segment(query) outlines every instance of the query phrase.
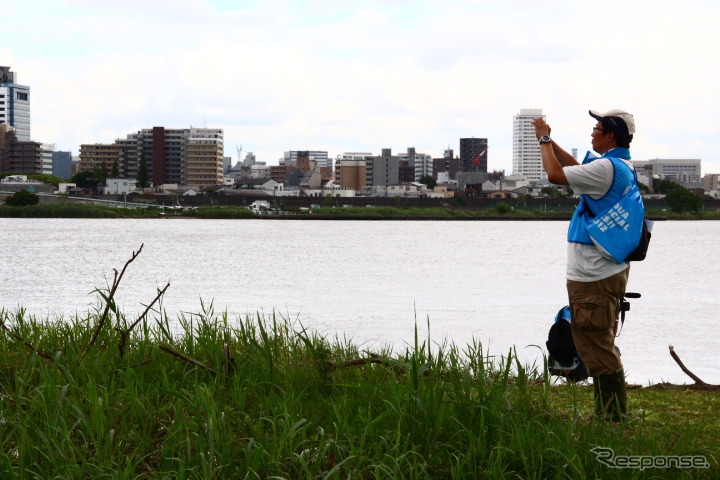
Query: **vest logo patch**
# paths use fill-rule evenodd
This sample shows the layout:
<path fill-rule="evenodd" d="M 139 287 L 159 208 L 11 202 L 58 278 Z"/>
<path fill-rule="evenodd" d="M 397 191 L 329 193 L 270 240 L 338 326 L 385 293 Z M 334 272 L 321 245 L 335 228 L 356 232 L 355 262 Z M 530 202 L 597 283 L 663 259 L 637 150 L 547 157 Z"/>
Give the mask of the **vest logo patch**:
<path fill-rule="evenodd" d="M 602 233 L 610 229 L 617 227 L 625 231 L 629 231 L 630 225 L 628 219 L 631 215 L 618 203 L 617 203 L 600 217 L 595 220 L 595 222 L 597 227 Z"/>

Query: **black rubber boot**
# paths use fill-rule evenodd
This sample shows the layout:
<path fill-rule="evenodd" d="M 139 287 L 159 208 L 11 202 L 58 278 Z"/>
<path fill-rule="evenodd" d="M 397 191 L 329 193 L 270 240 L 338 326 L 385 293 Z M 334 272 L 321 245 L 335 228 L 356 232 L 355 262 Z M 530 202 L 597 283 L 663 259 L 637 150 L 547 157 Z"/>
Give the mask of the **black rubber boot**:
<path fill-rule="evenodd" d="M 618 421 L 622 420 L 627 412 L 627 395 L 624 372 L 624 368 L 618 371 L 610 374 L 602 374 L 593 378 L 595 393 L 595 408 L 596 414 L 601 415 L 608 421 Z"/>

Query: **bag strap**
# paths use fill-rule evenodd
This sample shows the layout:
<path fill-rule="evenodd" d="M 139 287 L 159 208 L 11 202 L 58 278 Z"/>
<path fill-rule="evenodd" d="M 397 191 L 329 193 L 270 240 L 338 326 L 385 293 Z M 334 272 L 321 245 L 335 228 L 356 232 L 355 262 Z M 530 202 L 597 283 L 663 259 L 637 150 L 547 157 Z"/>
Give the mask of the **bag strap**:
<path fill-rule="evenodd" d="M 618 331 L 617 335 L 615 335 L 615 338 L 619 337 L 621 333 L 622 329 L 624 325 L 625 317 L 625 311 L 622 307 L 622 302 L 621 305 L 621 310 L 620 315 L 621 325 L 619 330 Z"/>
<path fill-rule="evenodd" d="M 590 218 L 594 218 L 596 215 L 592 210 L 589 205 L 585 200 L 583 196 L 581 196 L 581 200 L 582 208 L 585 214 Z M 637 174 L 634 168 L 631 167 L 624 162 L 623 159 L 618 158 L 619 161 L 629 169 L 630 169 L 633 175 L 633 181 L 635 186 L 639 189 L 637 177 Z M 611 161 L 614 167 L 616 163 Z M 610 187 L 612 189 L 612 183 Z"/>

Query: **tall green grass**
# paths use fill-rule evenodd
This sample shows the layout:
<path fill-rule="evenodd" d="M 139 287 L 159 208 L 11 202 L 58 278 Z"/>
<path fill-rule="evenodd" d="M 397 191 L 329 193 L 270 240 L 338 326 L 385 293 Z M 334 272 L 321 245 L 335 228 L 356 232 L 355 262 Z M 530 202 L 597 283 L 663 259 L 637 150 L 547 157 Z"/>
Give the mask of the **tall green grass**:
<path fill-rule="evenodd" d="M 404 478 L 411 479 L 563 479 L 717 478 L 717 444 L 707 444 L 718 429 L 674 415 L 667 420 L 643 416 L 624 424 L 609 424 L 593 419 L 588 389 L 578 387 L 552 388 L 542 367 L 522 365 L 513 350 L 499 356 L 490 355 L 478 342 L 462 347 L 421 340 L 417 334 L 405 351 L 362 352 L 347 339 L 328 339 L 276 314 L 232 319 L 204 303 L 200 312 L 171 319 L 161 311 L 141 321 L 131 333 L 122 356 L 118 347 L 120 332 L 133 322 L 115 309 L 93 346 L 86 350 L 102 309 L 69 318 L 52 319 L 32 317 L 22 310 L 0 312 L 7 330 L 0 332 L 0 478 L 223 479 L 227 478 L 346 479 Z M 649 455 L 703 454 L 714 463 L 711 469 L 647 471 L 606 468 L 589 451 L 596 446 L 610 447 L 620 454 Z M 160 350 L 160 345 L 198 360 L 210 368 L 199 367 Z M 228 372 L 224 344 L 232 350 L 232 375 Z"/>

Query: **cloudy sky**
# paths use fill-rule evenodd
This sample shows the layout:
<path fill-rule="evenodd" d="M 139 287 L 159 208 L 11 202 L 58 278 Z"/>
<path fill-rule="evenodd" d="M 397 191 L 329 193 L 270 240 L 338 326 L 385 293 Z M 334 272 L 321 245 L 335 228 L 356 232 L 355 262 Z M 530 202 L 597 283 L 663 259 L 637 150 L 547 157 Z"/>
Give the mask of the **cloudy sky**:
<path fill-rule="evenodd" d="M 720 1 L 634 0 L 630 1 L 410 0 L 237 0 L 28 0 L 2 3 L 0 65 L 11 66 L 20 84 L 31 86 L 32 138 L 78 154 L 80 143 L 110 143 L 142 128 L 204 126 L 225 129 L 225 155 L 235 157 L 238 145 L 273 166 L 286 150 L 327 150 L 332 157 L 347 151 L 379 152 L 383 147 L 403 152 L 409 146 L 437 157 L 449 146 L 458 152 L 459 137 L 488 137 L 490 169 L 512 170 L 512 118 L 523 108 L 541 108 L 553 130 L 553 137 L 566 148 L 588 149 L 593 121 L 586 110 L 626 109 L 635 115 L 637 128 L 632 150 L 634 159 L 669 158 L 702 158 L 703 173 L 720 173 L 720 98 L 716 73 L 720 40 Z"/>

